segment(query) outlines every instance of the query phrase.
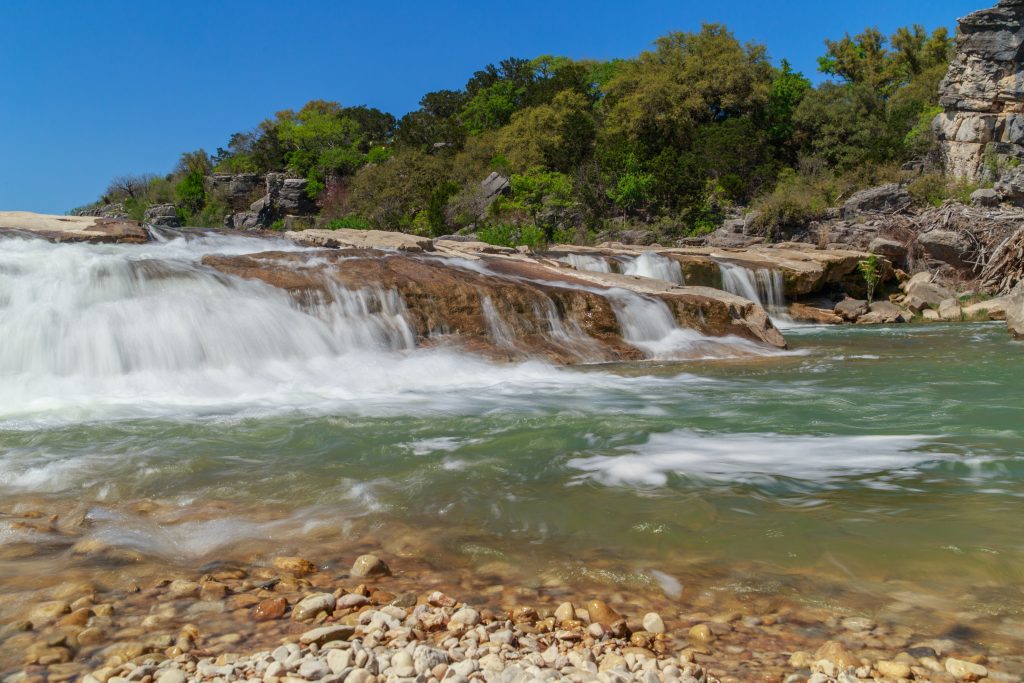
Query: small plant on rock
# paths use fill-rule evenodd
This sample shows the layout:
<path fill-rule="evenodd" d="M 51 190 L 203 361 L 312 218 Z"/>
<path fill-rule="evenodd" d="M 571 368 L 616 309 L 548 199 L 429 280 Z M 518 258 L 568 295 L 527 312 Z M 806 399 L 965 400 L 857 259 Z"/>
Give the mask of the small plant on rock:
<path fill-rule="evenodd" d="M 865 282 L 867 299 L 869 303 L 873 301 L 875 291 L 880 279 L 879 258 L 873 254 L 866 259 L 862 260 L 858 263 L 858 268 Z"/>

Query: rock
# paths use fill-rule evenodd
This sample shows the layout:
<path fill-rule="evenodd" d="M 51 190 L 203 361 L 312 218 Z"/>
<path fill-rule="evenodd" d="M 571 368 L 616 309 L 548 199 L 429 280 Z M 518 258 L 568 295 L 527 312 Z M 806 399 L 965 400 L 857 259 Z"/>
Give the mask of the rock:
<path fill-rule="evenodd" d="M 944 665 L 946 671 L 958 680 L 969 681 L 975 681 L 986 677 L 988 673 L 987 667 L 966 661 L 952 658 L 946 658 Z"/>
<path fill-rule="evenodd" d="M 924 320 L 930 322 L 937 322 L 941 321 L 941 317 L 938 311 L 934 309 L 928 308 L 921 311 L 921 315 Z"/>
<path fill-rule="evenodd" d="M 171 598 L 177 599 L 198 597 L 201 589 L 200 584 L 194 581 L 179 579 L 172 582 L 168 587 L 168 592 Z"/>
<path fill-rule="evenodd" d="M 27 615 L 27 619 L 37 628 L 42 625 L 53 623 L 63 616 L 70 613 L 70 605 L 64 601 L 49 601 L 39 603 L 30 610 Z"/>
<path fill-rule="evenodd" d="M 340 674 L 351 666 L 352 652 L 350 649 L 332 649 L 327 652 L 326 661 L 332 673 L 336 674 Z"/>
<path fill-rule="evenodd" d="M 400 650 L 391 657 L 391 665 L 396 676 L 403 678 L 407 678 L 415 676 L 417 672 L 415 666 L 413 657 L 408 651 Z"/>
<path fill-rule="evenodd" d="M 138 222 L 125 219 L 117 219 L 89 216 L 62 216 L 13 211 L 0 211 L 0 233 L 27 234 L 35 235 L 54 242 L 127 243 L 146 243 L 151 238 Z"/>
<path fill-rule="evenodd" d="M 817 324 L 840 324 L 845 321 L 841 316 L 837 315 L 831 311 L 814 307 L 799 303 L 793 303 L 788 307 L 788 311 L 791 318 L 798 322 Z"/>
<path fill-rule="evenodd" d="M 869 312 L 857 319 L 857 324 L 889 324 L 906 322 L 903 312 L 899 307 L 887 301 L 873 302 L 869 307 Z"/>
<path fill-rule="evenodd" d="M 299 577 L 308 575 L 316 572 L 317 568 L 312 562 L 300 557 L 296 557 L 280 556 L 273 559 L 273 566 L 279 571 L 292 574 Z"/>
<path fill-rule="evenodd" d="M 472 627 L 480 623 L 480 616 L 477 611 L 469 607 L 464 607 L 453 614 L 449 621 L 449 625 L 464 626 Z"/>
<path fill-rule="evenodd" d="M 661 634 L 666 632 L 666 628 L 663 620 L 659 614 L 654 612 L 649 612 L 643 618 L 642 623 L 644 631 L 655 634 Z"/>
<path fill-rule="evenodd" d="M 883 676 L 891 678 L 902 679 L 909 679 L 911 676 L 911 669 L 909 665 L 901 662 L 883 660 L 879 660 L 875 666 L 876 670 Z"/>
<path fill-rule="evenodd" d="M 872 240 L 868 246 L 868 252 L 882 256 L 894 262 L 902 263 L 906 261 L 907 249 L 903 243 L 893 240 L 879 237 Z"/>
<path fill-rule="evenodd" d="M 958 232 L 950 230 L 935 229 L 918 235 L 917 242 L 923 249 L 926 256 L 932 259 L 946 263 L 959 270 L 969 272 L 973 271 L 974 266 L 968 262 L 973 246 L 966 236 Z"/>
<path fill-rule="evenodd" d="M 385 576 L 389 576 L 391 572 L 387 564 L 382 560 L 374 555 L 367 554 L 357 558 L 350 571 L 351 576 L 357 578 L 369 578 Z"/>
<path fill-rule="evenodd" d="M 308 180 L 304 178 L 288 178 L 282 173 L 268 173 L 266 179 L 267 195 L 274 207 L 277 215 L 309 215 L 317 213 L 317 207 L 315 203 L 307 194 Z"/>
<path fill-rule="evenodd" d="M 508 194 L 511 190 L 510 182 L 508 178 L 496 172 L 491 172 L 480 184 L 482 190 L 485 198 L 489 203 L 495 199 L 500 195 Z"/>
<path fill-rule="evenodd" d="M 1011 295 L 1002 296 L 974 303 L 963 307 L 962 312 L 964 316 L 967 320 L 1005 320 L 1007 316 L 1007 311 L 1012 299 Z"/>
<path fill-rule="evenodd" d="M 312 681 L 319 680 L 331 673 L 329 666 L 323 661 L 315 659 L 307 659 L 301 663 L 298 669 L 299 676 L 307 680 Z"/>
<path fill-rule="evenodd" d="M 333 610 L 335 605 L 335 598 L 333 594 L 327 593 L 314 593 L 303 598 L 299 603 L 294 606 L 292 614 L 292 620 L 297 621 L 303 621 L 315 618 L 321 612 L 328 612 Z"/>
<path fill-rule="evenodd" d="M 570 602 L 562 602 L 554 612 L 554 616 L 557 622 L 561 623 L 574 620 L 576 619 L 576 611 L 574 605 Z"/>
<path fill-rule="evenodd" d="M 893 183 L 860 191 L 851 196 L 843 205 L 841 213 L 841 218 L 848 219 L 866 213 L 894 213 L 910 207 L 913 202 L 912 198 L 905 188 L 899 184 Z"/>
<path fill-rule="evenodd" d="M 995 7 L 974 12 L 959 21 L 954 58 L 940 87 L 940 103 L 945 111 L 936 118 L 933 126 L 946 172 L 950 175 L 975 181 L 981 179 L 986 171 L 986 153 L 994 147 L 998 153 L 987 155 L 998 163 L 1000 157 L 1013 156 L 1024 139 L 1024 121 L 1019 113 L 1018 103 L 1024 99 L 1024 81 L 1021 53 L 1024 42 L 1024 6 L 1017 0 L 1000 0 Z"/>
<path fill-rule="evenodd" d="M 942 302 L 955 297 L 955 293 L 934 283 L 911 279 L 906 289 L 907 299 L 906 306 L 917 313 L 927 307 L 938 308 Z"/>
<path fill-rule="evenodd" d="M 214 174 L 205 178 L 206 191 L 225 203 L 234 211 L 244 211 L 254 200 L 256 194 L 265 193 L 265 179 L 256 173 L 244 173 L 242 174 Z"/>
<path fill-rule="evenodd" d="M 970 197 L 971 202 L 974 206 L 990 208 L 999 206 L 1002 200 L 1000 195 L 996 190 L 988 188 L 983 188 L 974 191 Z"/>
<path fill-rule="evenodd" d="M 283 616 L 287 608 L 287 600 L 283 597 L 269 598 L 262 601 L 252 610 L 252 619 L 259 622 L 274 620 Z"/>
<path fill-rule="evenodd" d="M 187 679 L 187 675 L 182 669 L 172 668 L 161 672 L 155 679 L 156 683 L 186 683 Z"/>
<path fill-rule="evenodd" d="M 518 253 L 516 248 L 493 245 L 484 242 L 459 240 L 435 239 L 434 244 L 437 249 L 441 251 L 454 252 L 461 254 L 509 254 Z"/>
<path fill-rule="evenodd" d="M 838 316 L 847 321 L 852 322 L 856 321 L 859 317 L 869 312 L 869 306 L 867 301 L 850 298 L 849 297 L 836 304 L 834 311 Z"/>
<path fill-rule="evenodd" d="M 299 642 L 304 645 L 309 645 L 314 643 L 318 645 L 333 641 L 341 641 L 350 639 L 355 634 L 355 627 L 349 625 L 335 624 L 328 626 L 318 628 L 305 632 L 299 638 Z"/>
<path fill-rule="evenodd" d="M 144 213 L 144 222 L 157 227 L 167 227 L 176 228 L 181 227 L 181 222 L 175 204 L 159 204 L 148 207 Z"/>
<path fill-rule="evenodd" d="M 586 608 L 590 618 L 591 623 L 595 623 L 599 624 L 603 627 L 608 628 L 614 623 L 622 619 L 616 611 L 600 600 L 593 600 L 588 602 Z"/>
<path fill-rule="evenodd" d="M 855 668 L 861 666 L 861 662 L 841 644 L 839 642 L 830 640 L 825 643 L 815 652 L 814 656 L 816 660 L 826 660 L 836 665 L 841 671 L 851 667 Z"/>
<path fill-rule="evenodd" d="M 1024 282 L 1020 282 L 1015 288 L 1009 297 L 1006 307 L 1006 317 L 1010 333 L 1017 339 L 1024 339 Z"/>
<path fill-rule="evenodd" d="M 364 668 L 358 668 L 351 671 L 344 680 L 344 683 L 368 683 L 374 679 L 374 675 L 368 670 Z"/>
<path fill-rule="evenodd" d="M 962 318 L 962 311 L 959 302 L 954 298 L 950 298 L 942 301 L 938 307 L 939 318 L 946 321 L 960 321 Z"/>
<path fill-rule="evenodd" d="M 706 644 L 715 641 L 715 636 L 713 632 L 707 624 L 699 624 L 690 628 L 688 632 L 688 638 L 693 642 L 699 644 Z"/>
<path fill-rule="evenodd" d="M 285 237 L 297 243 L 309 246 L 331 248 L 345 248 L 395 250 L 407 252 L 415 252 L 434 251 L 435 247 L 432 240 L 402 233 L 374 230 L 338 229 L 339 230 L 313 229 L 300 231 L 289 231 L 284 233 Z"/>

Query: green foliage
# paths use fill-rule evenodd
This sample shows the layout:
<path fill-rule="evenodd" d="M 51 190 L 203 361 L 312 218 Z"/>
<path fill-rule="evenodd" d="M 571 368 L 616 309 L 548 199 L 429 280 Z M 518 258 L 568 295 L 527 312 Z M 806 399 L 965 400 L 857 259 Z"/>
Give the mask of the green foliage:
<path fill-rule="evenodd" d="M 461 114 L 461 120 L 470 134 L 477 134 L 486 130 L 497 129 L 507 124 L 510 120 L 517 107 L 517 102 L 522 93 L 512 82 L 502 81 L 479 91 L 467 104 Z"/>
<path fill-rule="evenodd" d="M 788 170 L 781 175 L 778 185 L 773 192 L 761 198 L 755 205 L 757 213 L 753 223 L 764 232 L 769 239 L 785 234 L 788 230 L 806 227 L 809 223 L 822 217 L 829 204 L 826 186 L 803 176 L 798 176 L 793 170 Z"/>
<path fill-rule="evenodd" d="M 876 254 L 872 254 L 868 258 L 858 262 L 858 268 L 864 280 L 867 293 L 867 299 L 869 303 L 873 300 L 875 291 L 880 279 L 880 262 Z"/>
<path fill-rule="evenodd" d="M 572 180 L 568 175 L 554 171 L 549 171 L 541 167 L 534 167 L 524 173 L 513 175 L 510 182 L 512 192 L 509 206 L 526 212 L 530 217 L 534 225 L 539 226 L 547 237 L 551 237 L 556 229 L 566 220 L 568 212 L 574 205 Z"/>
<path fill-rule="evenodd" d="M 785 148 L 791 146 L 796 127 L 794 120 L 795 113 L 802 100 L 812 88 L 811 82 L 802 73 L 792 71 L 790 63 L 783 59 L 780 69 L 773 79 L 769 93 L 766 112 L 768 123 L 768 138 L 776 147 Z"/>
<path fill-rule="evenodd" d="M 327 223 L 324 227 L 329 230 L 346 229 L 358 229 L 365 230 L 371 228 L 370 223 L 367 219 L 357 215 L 350 215 L 335 219 Z"/>
<path fill-rule="evenodd" d="M 528 224 L 524 225 L 503 223 L 493 223 L 484 226 L 477 231 L 477 236 L 480 241 L 497 246 L 515 247 L 525 245 L 536 251 L 544 250 L 548 240 L 544 230 L 535 225 Z"/>
<path fill-rule="evenodd" d="M 457 194 L 461 188 L 460 184 L 449 180 L 441 183 L 435 187 L 430 196 L 426 211 L 426 219 L 429 227 L 429 231 L 432 236 L 439 236 L 448 233 L 448 226 L 446 221 L 445 208 L 450 198 Z"/>
<path fill-rule="evenodd" d="M 204 175 L 200 170 L 188 172 L 174 188 L 178 206 L 189 214 L 194 214 L 201 211 L 206 201 L 206 194 L 204 182 Z"/>
<path fill-rule="evenodd" d="M 145 198 L 137 197 L 127 197 L 123 202 L 129 218 L 136 221 L 141 222 L 144 220 L 145 211 L 149 207 L 149 203 Z"/>
<path fill-rule="evenodd" d="M 284 219 L 277 219 L 271 224 L 269 229 L 273 231 L 284 231 L 285 227 L 285 223 Z"/>
<path fill-rule="evenodd" d="M 952 199 L 962 204 L 970 204 L 970 197 L 973 192 L 978 189 L 978 185 L 961 179 L 950 179 L 940 173 L 924 174 L 907 185 L 907 190 L 918 203 L 939 207 L 948 200 Z"/>

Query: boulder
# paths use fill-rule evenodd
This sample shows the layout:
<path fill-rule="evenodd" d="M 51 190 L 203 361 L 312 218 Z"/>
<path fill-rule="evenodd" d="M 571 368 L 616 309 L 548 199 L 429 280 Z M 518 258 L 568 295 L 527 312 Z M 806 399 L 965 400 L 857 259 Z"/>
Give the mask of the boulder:
<path fill-rule="evenodd" d="M 144 228 L 136 221 L 89 216 L 63 216 L 14 211 L 0 211 L 0 233 L 23 234 L 30 234 L 56 242 L 131 243 L 145 243 L 151 238 Z"/>
<path fill-rule="evenodd" d="M 1007 313 L 1012 301 L 1012 294 L 974 303 L 963 307 L 962 311 L 964 316 L 968 320 L 1005 320 L 1007 317 Z"/>
<path fill-rule="evenodd" d="M 794 303 L 789 306 L 788 311 L 791 318 L 795 321 L 814 324 L 841 324 L 845 319 L 831 311 L 798 303 Z"/>
<path fill-rule="evenodd" d="M 857 192 L 844 203 L 841 214 L 844 219 L 852 218 L 865 213 L 895 213 L 909 208 L 913 202 L 912 198 L 907 190 L 901 185 L 897 183 L 891 183 Z"/>
<path fill-rule="evenodd" d="M 862 316 L 868 313 L 869 310 L 868 301 L 862 300 L 847 297 L 834 306 L 834 313 L 844 320 L 850 322 L 854 322 Z"/>
<path fill-rule="evenodd" d="M 949 298 L 941 302 L 938 306 L 939 317 L 943 320 L 956 322 L 962 320 L 962 311 L 959 302 L 954 298 Z"/>
<path fill-rule="evenodd" d="M 496 172 L 491 172 L 480 184 L 485 198 L 489 203 L 500 195 L 508 194 L 511 190 L 510 182 L 508 178 Z"/>
<path fill-rule="evenodd" d="M 267 196 L 275 211 L 278 216 L 291 215 L 310 215 L 317 212 L 317 207 L 315 203 L 307 194 L 308 180 L 304 178 L 288 178 L 282 173 L 271 173 L 266 176 Z"/>
<path fill-rule="evenodd" d="M 872 240 L 867 247 L 870 253 L 882 256 L 894 262 L 905 262 L 907 254 L 907 249 L 905 245 L 898 241 L 879 237 Z"/>
<path fill-rule="evenodd" d="M 869 312 L 857 319 L 857 324 L 887 324 L 902 323 L 908 320 L 901 309 L 893 303 L 886 301 L 873 302 L 869 307 Z"/>
<path fill-rule="evenodd" d="M 1014 337 L 1018 339 L 1024 339 L 1024 281 L 1016 286 L 1009 298 L 1006 307 L 1006 317 L 1009 330 Z"/>
<path fill-rule="evenodd" d="M 245 173 L 241 174 L 214 174 L 205 178 L 206 191 L 223 201 L 235 212 L 245 211 L 248 206 L 252 203 L 255 195 L 261 191 L 265 192 L 265 179 L 260 175 L 253 173 Z"/>
<path fill-rule="evenodd" d="M 988 188 L 982 188 L 973 192 L 970 197 L 972 205 L 985 208 L 998 207 L 1001 202 L 1001 196 L 996 190 Z"/>
<path fill-rule="evenodd" d="M 953 292 L 936 284 L 918 279 L 917 281 L 911 280 L 906 289 L 905 306 L 914 312 L 919 312 L 926 308 L 937 308 L 941 303 L 954 297 Z"/>
<path fill-rule="evenodd" d="M 919 235 L 917 240 L 928 258 L 948 264 L 957 270 L 966 271 L 972 271 L 976 267 L 969 262 L 973 246 L 965 235 L 959 232 L 949 230 L 935 229 Z"/>
<path fill-rule="evenodd" d="M 169 227 L 173 228 L 182 227 L 175 204 L 159 204 L 148 207 L 144 215 L 144 222 L 157 227 Z"/>
<path fill-rule="evenodd" d="M 402 233 L 376 230 L 339 229 L 335 230 L 321 229 L 290 231 L 284 233 L 285 237 L 299 244 L 316 247 L 394 250 L 409 252 L 435 251 L 433 240 Z"/>

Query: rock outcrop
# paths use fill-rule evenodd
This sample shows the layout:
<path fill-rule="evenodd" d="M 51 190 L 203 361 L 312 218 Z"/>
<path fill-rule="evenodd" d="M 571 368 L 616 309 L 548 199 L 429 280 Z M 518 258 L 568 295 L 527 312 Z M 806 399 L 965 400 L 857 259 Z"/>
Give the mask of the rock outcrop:
<path fill-rule="evenodd" d="M 1017 286 L 1007 302 L 1005 314 L 1010 332 L 1016 339 L 1024 339 L 1024 283 L 1017 285 Z"/>
<path fill-rule="evenodd" d="M 225 218 L 225 228 L 240 230 L 259 230 L 269 228 L 275 221 L 290 216 L 308 216 L 317 213 L 317 205 L 307 194 L 308 180 L 301 178 L 290 178 L 282 173 L 269 173 L 262 179 L 264 194 L 253 202 L 251 198 L 259 186 L 252 180 L 260 178 L 251 174 L 243 174 L 235 176 L 211 175 L 211 184 L 227 197 L 227 202 L 236 211 Z M 238 203 L 248 198 L 250 203 L 239 208 Z"/>
<path fill-rule="evenodd" d="M 955 56 L 940 89 L 940 100 L 945 112 L 936 118 L 933 127 L 940 144 L 942 161 L 948 174 L 974 181 L 985 179 L 997 181 L 1001 178 L 989 177 L 1003 166 L 1016 168 L 1024 154 L 1024 50 L 1024 0 L 1000 0 L 995 7 L 975 12 L 960 20 Z"/>
<path fill-rule="evenodd" d="M 0 232 L 28 234 L 57 242 L 128 243 L 143 243 L 149 241 L 149 234 L 136 221 L 89 216 L 63 216 L 14 211 L 2 211 L 0 215 Z"/>
<path fill-rule="evenodd" d="M 409 252 L 433 251 L 435 247 L 431 239 L 397 232 L 373 230 L 343 229 L 332 230 L 324 229 L 312 229 L 299 231 L 287 231 L 285 237 L 299 244 L 312 247 L 393 250 Z"/>
<path fill-rule="evenodd" d="M 165 227 L 176 228 L 181 227 L 181 222 L 174 204 L 159 204 L 148 207 L 144 215 L 144 222 L 157 227 Z"/>
<path fill-rule="evenodd" d="M 736 346 L 736 338 L 768 349 L 785 347 L 785 340 L 758 305 L 737 296 L 704 287 L 678 287 L 656 281 L 636 282 L 616 275 L 582 278 L 567 269 L 554 267 L 519 255 L 488 255 L 458 260 L 426 253 L 399 253 L 365 249 L 344 248 L 309 252 L 273 252 L 239 256 L 209 255 L 203 263 L 222 272 L 263 282 L 287 290 L 301 306 L 319 307 L 333 303 L 342 291 L 365 291 L 369 303 L 392 292 L 399 297 L 418 347 L 453 343 L 489 356 L 508 359 L 542 356 L 559 363 L 644 359 L 650 354 L 629 337 L 620 319 L 624 305 L 660 301 L 677 324 L 707 337 L 695 339 L 689 351 L 695 357 L 706 355 L 714 345 Z"/>

